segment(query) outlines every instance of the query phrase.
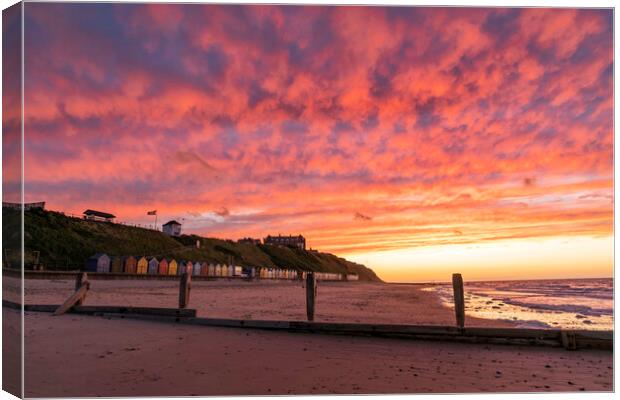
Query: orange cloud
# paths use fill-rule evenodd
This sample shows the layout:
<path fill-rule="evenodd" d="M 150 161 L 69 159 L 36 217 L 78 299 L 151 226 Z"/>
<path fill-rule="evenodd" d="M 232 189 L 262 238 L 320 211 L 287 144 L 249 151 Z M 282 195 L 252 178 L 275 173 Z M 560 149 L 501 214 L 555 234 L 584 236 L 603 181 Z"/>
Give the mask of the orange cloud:
<path fill-rule="evenodd" d="M 46 200 L 50 207 L 77 213 L 88 207 L 110 210 L 124 220 L 143 222 L 145 210 L 157 208 L 164 217 L 185 218 L 186 231 L 234 238 L 280 232 L 304 232 L 312 246 L 345 254 L 451 243 L 470 243 L 561 235 L 611 235 L 612 228 L 613 95 L 612 15 L 610 10 L 542 9 L 249 6 L 195 5 L 52 4 L 32 3 L 26 7 L 25 169 L 28 200 Z M 227 209 L 226 219 L 212 211 Z"/>

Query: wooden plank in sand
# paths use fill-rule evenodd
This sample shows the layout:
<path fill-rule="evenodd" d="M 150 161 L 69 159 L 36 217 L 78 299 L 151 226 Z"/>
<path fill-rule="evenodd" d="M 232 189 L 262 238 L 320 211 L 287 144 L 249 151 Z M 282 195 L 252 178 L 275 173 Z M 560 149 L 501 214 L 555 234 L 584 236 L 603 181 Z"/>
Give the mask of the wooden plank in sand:
<path fill-rule="evenodd" d="M 59 307 L 54 311 L 53 315 L 56 316 L 63 314 L 73 307 L 80 301 L 84 298 L 88 290 L 88 285 L 83 285 L 72 295 Z"/>
<path fill-rule="evenodd" d="M 76 275 L 75 286 L 75 291 L 78 292 L 82 286 L 86 285 L 88 290 L 89 286 L 88 277 L 86 273 L 81 273 Z M 85 301 L 86 293 L 84 293 L 83 297 L 77 300 L 75 304 L 76 305 L 83 305 L 81 304 Z"/>
<path fill-rule="evenodd" d="M 306 333 L 338 334 L 342 335 L 392 337 L 410 339 L 454 341 L 465 342 L 551 346 L 558 347 L 563 345 L 562 331 L 555 329 L 506 328 L 472 327 L 464 329 L 452 326 L 436 326 L 414 325 L 347 323 L 266 320 L 247 320 L 208 318 L 196 318 L 196 309 L 182 309 L 139 307 L 105 306 L 74 306 L 68 312 L 81 314 L 98 315 L 113 318 L 127 318 L 208 326 L 273 330 Z M 570 331 L 574 337 L 574 344 L 570 344 L 576 349 L 591 348 L 613 350 L 613 331 L 577 331 Z M 25 311 L 33 311 L 52 312 L 59 307 L 55 305 L 24 305 Z M 18 303 L 3 300 L 3 307 L 20 308 Z"/>
<path fill-rule="evenodd" d="M 194 318 L 184 321 L 188 324 L 208 326 L 221 327 L 253 328 L 258 329 L 266 329 L 287 330 L 291 328 L 292 321 L 260 320 L 241 320 L 233 319 L 211 318 Z"/>
<path fill-rule="evenodd" d="M 2 299 L 2 306 L 5 307 L 17 310 L 21 310 L 22 306 L 20 303 L 14 302 L 8 300 Z"/>
<path fill-rule="evenodd" d="M 571 332 L 575 335 L 575 342 L 577 348 L 595 348 L 613 350 L 614 335 L 613 331 L 594 331 L 576 330 Z"/>
<path fill-rule="evenodd" d="M 556 329 L 500 328 L 462 328 L 451 326 L 428 326 L 380 324 L 345 323 L 263 320 L 245 320 L 206 318 L 188 318 L 181 322 L 188 324 L 219 327 L 250 328 L 308 333 L 341 334 L 356 336 L 370 336 L 393 337 L 411 339 L 436 340 L 481 343 L 551 346 L 562 347 L 561 331 Z M 575 338 L 575 348 L 590 348 L 613 349 L 613 331 L 573 331 Z"/>
<path fill-rule="evenodd" d="M 187 318 L 196 317 L 196 309 L 161 308 L 153 307 L 140 307 L 118 306 L 75 306 L 67 311 L 71 313 L 92 315 L 93 314 L 111 314 L 134 315 L 148 315 L 174 317 L 185 317 Z M 53 312 L 60 306 L 56 305 L 34 304 L 24 305 L 25 312 Z M 16 302 L 14 304 L 19 306 Z"/>
<path fill-rule="evenodd" d="M 151 315 L 177 317 L 196 317 L 196 310 L 186 308 L 182 309 L 172 308 L 144 307 L 109 306 L 78 306 L 71 310 L 83 314 L 113 313 L 120 314 L 130 314 Z"/>
<path fill-rule="evenodd" d="M 464 295 L 463 280 L 461 274 L 455 273 L 452 278 L 454 297 L 455 310 L 457 326 L 463 329 L 465 322 L 465 310 Z"/>
<path fill-rule="evenodd" d="M 314 272 L 308 272 L 306 278 L 306 299 L 307 317 L 308 321 L 313 321 L 314 319 L 315 302 L 316 296 L 316 278 Z"/>
<path fill-rule="evenodd" d="M 179 308 L 186 308 L 189 303 L 190 292 L 191 288 L 191 274 L 186 272 L 181 275 L 180 281 L 179 302 Z"/>
<path fill-rule="evenodd" d="M 561 339 L 562 345 L 565 349 L 570 350 L 576 350 L 577 348 L 577 343 L 576 336 L 574 332 L 575 331 L 563 330 L 561 332 Z"/>

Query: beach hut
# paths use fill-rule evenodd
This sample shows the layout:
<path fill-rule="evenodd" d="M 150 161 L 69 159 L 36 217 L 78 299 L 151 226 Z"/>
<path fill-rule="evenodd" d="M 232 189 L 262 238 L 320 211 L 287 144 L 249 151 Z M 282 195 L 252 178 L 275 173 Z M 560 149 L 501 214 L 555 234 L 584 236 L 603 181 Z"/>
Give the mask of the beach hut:
<path fill-rule="evenodd" d="M 227 276 L 229 277 L 233 277 L 235 269 L 233 265 L 228 265 L 227 270 Z"/>
<path fill-rule="evenodd" d="M 148 264 L 148 274 L 155 275 L 158 273 L 159 265 L 159 260 L 158 260 L 154 257 L 153 257 L 149 259 Z"/>
<path fill-rule="evenodd" d="M 129 256 L 124 258 L 124 263 L 123 261 L 124 267 L 124 272 L 126 273 L 135 274 L 136 272 L 137 266 L 137 262 L 136 258 L 132 256 Z"/>
<path fill-rule="evenodd" d="M 211 264 L 208 264 L 207 273 L 208 276 L 215 276 L 215 265 L 213 263 L 209 263 Z"/>
<path fill-rule="evenodd" d="M 97 253 L 89 258 L 86 263 L 86 267 L 85 270 L 89 272 L 93 272 L 110 273 L 110 257 L 103 253 Z"/>
<path fill-rule="evenodd" d="M 187 261 L 186 264 L 186 272 L 191 275 L 193 270 L 193 263 L 191 261 Z"/>
<path fill-rule="evenodd" d="M 168 273 L 168 262 L 165 258 L 161 258 L 163 259 L 159 262 L 158 270 L 158 274 L 161 275 L 167 275 Z"/>
<path fill-rule="evenodd" d="M 136 272 L 138 274 L 146 274 L 148 270 L 148 263 L 147 259 L 143 256 L 144 257 L 140 257 L 137 261 L 137 265 Z"/>
<path fill-rule="evenodd" d="M 193 265 L 192 271 L 192 275 L 197 276 L 197 275 L 201 275 L 202 264 L 199 262 L 195 262 Z"/>
<path fill-rule="evenodd" d="M 202 262 L 204 263 L 201 263 L 201 270 L 200 275 L 203 276 L 208 276 L 209 274 L 209 266 L 206 262 Z"/>
<path fill-rule="evenodd" d="M 242 271 L 241 276 L 250 279 L 255 278 L 256 270 L 256 268 L 252 267 L 242 267 Z"/>
<path fill-rule="evenodd" d="M 181 275 L 185 273 L 186 271 L 186 262 L 182 260 L 178 262 L 178 275 Z"/>
<path fill-rule="evenodd" d="M 178 271 L 178 264 L 176 260 L 173 259 L 169 261 L 168 266 L 168 275 L 177 275 Z"/>
<path fill-rule="evenodd" d="M 221 276 L 222 270 L 221 266 L 220 264 L 216 264 L 214 270 L 215 272 L 214 276 L 218 276 L 217 277 Z"/>
<path fill-rule="evenodd" d="M 111 265 L 110 269 L 112 273 L 122 273 L 123 271 L 123 260 L 122 258 L 117 256 L 118 257 L 113 257 L 111 261 Z"/>

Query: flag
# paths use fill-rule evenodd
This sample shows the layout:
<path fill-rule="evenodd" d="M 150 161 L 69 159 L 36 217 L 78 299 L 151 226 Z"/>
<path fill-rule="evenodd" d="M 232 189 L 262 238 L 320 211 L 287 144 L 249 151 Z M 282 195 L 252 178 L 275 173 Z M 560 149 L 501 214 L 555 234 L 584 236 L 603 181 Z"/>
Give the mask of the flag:
<path fill-rule="evenodd" d="M 147 215 L 157 215 L 157 210 L 152 210 L 154 211 L 147 211 Z"/>

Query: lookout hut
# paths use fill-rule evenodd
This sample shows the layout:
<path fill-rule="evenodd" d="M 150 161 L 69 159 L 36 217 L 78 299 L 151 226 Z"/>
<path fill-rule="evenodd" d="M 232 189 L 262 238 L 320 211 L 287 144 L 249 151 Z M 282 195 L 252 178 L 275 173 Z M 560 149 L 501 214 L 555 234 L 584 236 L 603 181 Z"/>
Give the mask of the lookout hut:
<path fill-rule="evenodd" d="M 159 262 L 158 273 L 160 275 L 167 275 L 168 273 L 168 262 L 165 258 L 161 258 L 163 259 Z"/>
<path fill-rule="evenodd" d="M 140 257 L 137 262 L 137 266 L 136 273 L 139 274 L 147 274 L 148 268 L 148 263 L 147 259 L 143 256 L 144 257 Z"/>
<path fill-rule="evenodd" d="M 168 275 L 177 275 L 178 271 L 178 264 L 176 260 L 174 259 L 173 259 L 168 262 Z"/>
<path fill-rule="evenodd" d="M 83 212 L 84 220 L 97 221 L 110 222 L 114 222 L 115 215 L 105 212 L 98 211 L 89 209 L 88 209 Z"/>
<path fill-rule="evenodd" d="M 111 261 L 111 268 L 110 268 L 112 273 L 122 273 L 123 271 L 123 262 L 122 258 L 117 256 L 118 257 L 113 257 Z"/>
<path fill-rule="evenodd" d="M 129 256 L 124 258 L 124 272 L 126 273 L 135 274 L 137 269 L 137 262 L 136 258 L 132 256 Z"/>
<path fill-rule="evenodd" d="M 176 220 L 172 220 L 162 225 L 163 233 L 164 233 L 170 236 L 180 236 L 181 234 L 181 229 L 182 225 L 178 222 Z"/>
<path fill-rule="evenodd" d="M 98 253 L 88 258 L 86 265 L 86 271 L 90 272 L 94 272 L 109 273 L 110 271 L 110 257 L 103 253 Z"/>
<path fill-rule="evenodd" d="M 159 265 L 159 261 L 154 257 L 152 257 L 148 262 L 148 274 L 156 275 L 158 273 Z"/>

